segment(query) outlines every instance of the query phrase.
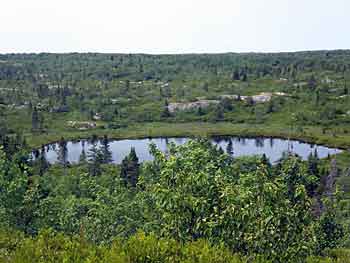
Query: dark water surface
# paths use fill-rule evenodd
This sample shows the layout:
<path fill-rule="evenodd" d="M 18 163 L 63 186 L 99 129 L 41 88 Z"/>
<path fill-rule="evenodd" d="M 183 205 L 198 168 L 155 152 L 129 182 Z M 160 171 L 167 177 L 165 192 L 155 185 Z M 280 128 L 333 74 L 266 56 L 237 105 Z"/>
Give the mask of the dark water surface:
<path fill-rule="evenodd" d="M 339 153 L 342 151 L 338 149 L 291 140 L 272 138 L 253 138 L 231 137 L 218 137 L 211 139 L 212 143 L 220 146 L 225 151 L 230 140 L 232 141 L 233 151 L 233 156 L 248 156 L 265 154 L 269 158 L 271 162 L 275 162 L 282 157 L 283 152 L 290 150 L 305 159 L 309 156 L 309 154 L 317 149 L 318 156 L 321 158 L 328 157 L 326 156 Z M 163 152 L 167 150 L 168 143 L 173 142 L 178 145 L 183 144 L 189 140 L 189 138 L 154 138 L 152 139 L 113 140 L 109 143 L 114 163 L 121 163 L 122 159 L 130 152 L 131 147 L 134 147 L 140 162 L 151 160 L 153 159 L 149 152 L 149 144 L 153 142 Z M 70 163 L 74 163 L 78 162 L 83 149 L 84 149 L 87 155 L 92 144 L 87 140 L 83 140 L 79 141 L 67 141 L 68 156 L 68 160 Z M 57 162 L 58 151 L 59 147 L 57 143 L 46 146 L 46 156 L 49 162 L 53 163 Z M 98 145 L 101 145 L 99 141 Z"/>

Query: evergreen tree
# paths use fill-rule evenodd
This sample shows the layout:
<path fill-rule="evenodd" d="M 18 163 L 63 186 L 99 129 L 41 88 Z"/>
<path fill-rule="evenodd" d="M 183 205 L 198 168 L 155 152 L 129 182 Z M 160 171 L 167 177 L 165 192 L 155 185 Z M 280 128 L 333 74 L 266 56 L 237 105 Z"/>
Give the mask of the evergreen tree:
<path fill-rule="evenodd" d="M 58 152 L 58 160 L 59 164 L 61 164 L 64 170 L 64 174 L 66 175 L 67 174 L 67 170 L 68 160 L 67 161 L 68 156 L 68 152 L 67 143 L 63 137 L 62 137 L 58 144 L 59 145 Z"/>
<path fill-rule="evenodd" d="M 232 76 L 232 80 L 240 80 L 240 75 L 238 70 L 237 69 L 233 72 Z"/>
<path fill-rule="evenodd" d="M 344 66 L 343 73 L 343 78 L 344 82 L 343 93 L 344 95 L 348 95 L 349 93 L 347 85 L 346 72 L 347 68 L 346 70 L 346 66 Z"/>
<path fill-rule="evenodd" d="M 125 92 L 128 93 L 130 88 L 130 80 L 126 80 L 125 83 Z"/>
<path fill-rule="evenodd" d="M 274 111 L 274 105 L 273 100 L 270 100 L 268 103 L 266 111 L 267 114 L 273 113 Z"/>
<path fill-rule="evenodd" d="M 83 148 L 81 153 L 79 157 L 79 164 L 82 164 L 83 165 L 87 163 L 87 158 L 86 153 L 84 148 Z"/>
<path fill-rule="evenodd" d="M 34 107 L 32 113 L 32 130 L 34 131 L 38 131 L 39 129 L 39 115 L 38 111 L 36 107 Z"/>
<path fill-rule="evenodd" d="M 314 154 L 311 152 L 308 157 L 308 171 L 309 173 L 318 177 L 319 177 L 319 171 L 318 166 L 319 158 L 318 160 L 317 150 L 315 150 L 315 154 Z"/>
<path fill-rule="evenodd" d="M 224 110 L 222 106 L 223 105 L 218 104 L 215 109 L 213 115 L 214 113 L 213 117 L 213 121 L 220 121 L 224 119 Z"/>
<path fill-rule="evenodd" d="M 315 224 L 316 250 L 317 253 L 321 253 L 327 249 L 334 249 L 340 245 L 345 234 L 344 228 L 342 224 L 340 224 L 339 219 L 337 215 L 337 211 L 339 208 L 337 203 L 333 201 L 333 197 L 329 196 L 323 199 L 323 213 Z"/>
<path fill-rule="evenodd" d="M 166 99 L 165 101 L 162 113 L 161 112 L 161 117 L 166 118 L 170 117 L 171 115 L 168 108 L 168 102 Z"/>
<path fill-rule="evenodd" d="M 42 132 L 44 129 L 44 122 L 45 118 L 44 120 L 44 116 L 45 115 L 41 114 L 39 116 L 39 128 Z"/>
<path fill-rule="evenodd" d="M 233 155 L 233 144 L 231 139 L 230 139 L 226 148 L 226 150 L 227 154 L 232 155 Z"/>
<path fill-rule="evenodd" d="M 46 158 L 46 150 L 44 144 L 41 148 L 38 159 L 38 165 L 39 175 L 42 176 L 49 167 L 49 163 Z"/>
<path fill-rule="evenodd" d="M 228 98 L 224 98 L 220 100 L 220 104 L 223 108 L 223 109 L 227 111 L 231 111 L 233 110 L 232 101 L 232 100 Z"/>
<path fill-rule="evenodd" d="M 114 110 L 114 115 L 117 117 L 119 117 L 119 112 L 117 106 Z"/>
<path fill-rule="evenodd" d="M 107 164 L 112 162 L 113 161 L 112 157 L 112 153 L 110 149 L 109 143 L 109 139 L 108 138 L 105 134 L 101 142 L 102 144 L 102 149 L 101 149 L 103 157 L 102 163 Z"/>
<path fill-rule="evenodd" d="M 94 141 L 92 146 L 88 154 L 88 162 L 89 172 L 91 176 L 96 176 L 100 175 L 102 171 L 101 164 L 103 163 L 104 157 L 101 149 L 98 148 L 97 145 L 96 141 Z"/>
<path fill-rule="evenodd" d="M 202 116 L 206 114 L 204 113 L 202 108 L 200 105 L 197 109 L 196 113 L 198 116 Z"/>
<path fill-rule="evenodd" d="M 89 118 L 90 120 L 94 120 L 94 118 L 95 114 L 93 110 L 91 110 L 93 109 L 89 110 Z"/>
<path fill-rule="evenodd" d="M 262 164 L 267 166 L 270 167 L 271 167 L 271 164 L 265 153 L 264 153 L 261 158 L 261 162 Z"/>
<path fill-rule="evenodd" d="M 343 90 L 343 95 L 348 95 L 349 93 L 348 87 L 345 86 Z"/>
<path fill-rule="evenodd" d="M 87 158 L 85 148 L 85 141 L 83 140 L 81 144 L 82 144 L 82 149 L 81 153 L 79 157 L 79 164 L 85 165 L 87 162 Z"/>
<path fill-rule="evenodd" d="M 218 153 L 219 155 L 223 155 L 224 153 L 224 149 L 223 151 L 222 147 L 219 146 L 218 149 Z"/>
<path fill-rule="evenodd" d="M 318 106 L 319 105 L 320 97 L 320 90 L 318 89 L 316 90 L 315 99 L 315 105 Z"/>
<path fill-rule="evenodd" d="M 248 80 L 248 78 L 247 73 L 243 73 L 241 78 L 243 82 L 249 81 Z"/>
<path fill-rule="evenodd" d="M 121 165 L 121 171 L 120 175 L 123 180 L 125 181 L 126 185 L 129 185 L 133 187 L 136 187 L 138 181 L 139 173 L 139 165 L 138 158 L 136 154 L 135 148 L 132 147 L 130 152 L 129 155 L 124 158 Z"/>
<path fill-rule="evenodd" d="M 209 90 L 209 86 L 208 82 L 205 82 L 202 87 L 205 92 L 208 92 Z"/>
<path fill-rule="evenodd" d="M 81 141 L 81 149 L 82 147 L 81 152 L 79 158 L 79 164 L 84 165 L 88 164 L 87 163 L 87 158 L 85 148 L 85 141 L 83 141 L 85 140 Z"/>
<path fill-rule="evenodd" d="M 254 101 L 252 97 L 248 96 L 245 101 L 248 106 L 253 106 L 254 105 Z"/>
<path fill-rule="evenodd" d="M 317 81 L 314 75 L 311 75 L 311 76 L 308 81 L 308 85 L 307 83 L 309 89 L 314 90 L 317 86 Z"/>

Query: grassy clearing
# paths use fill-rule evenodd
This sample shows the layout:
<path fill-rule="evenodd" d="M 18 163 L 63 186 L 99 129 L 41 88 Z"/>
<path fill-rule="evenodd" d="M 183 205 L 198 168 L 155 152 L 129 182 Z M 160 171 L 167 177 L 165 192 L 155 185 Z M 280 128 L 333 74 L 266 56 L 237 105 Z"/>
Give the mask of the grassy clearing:
<path fill-rule="evenodd" d="M 328 132 L 323 135 L 321 127 L 303 127 L 302 133 L 293 130 L 289 127 L 276 124 L 235 124 L 226 122 L 210 123 L 191 122 L 189 123 L 160 123 L 141 123 L 130 125 L 126 128 L 116 129 L 105 129 L 101 128 L 85 131 L 79 131 L 66 129 L 54 131 L 55 129 L 49 130 L 47 133 L 39 134 L 26 133 L 26 139 L 30 146 L 34 148 L 44 144 L 56 141 L 63 137 L 72 140 L 90 137 L 93 134 L 100 136 L 107 135 L 111 138 L 116 139 L 126 139 L 152 137 L 207 137 L 218 135 L 245 136 L 258 136 L 275 137 L 295 139 L 307 142 L 326 145 L 332 147 L 347 149 L 350 145 L 350 134 Z"/>

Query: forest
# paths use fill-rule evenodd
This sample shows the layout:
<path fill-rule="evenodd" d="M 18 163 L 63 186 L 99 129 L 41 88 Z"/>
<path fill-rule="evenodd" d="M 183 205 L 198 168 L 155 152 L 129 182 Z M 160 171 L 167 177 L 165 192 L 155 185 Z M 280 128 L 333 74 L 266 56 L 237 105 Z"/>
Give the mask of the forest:
<path fill-rule="evenodd" d="M 350 69 L 350 51 L 345 50 L 284 53 L 242 53 L 163 55 L 80 53 L 0 54 L 0 262 L 273 262 L 350 262 L 350 95 L 349 91 Z M 214 135 L 286 138 L 339 148 L 343 152 L 320 159 L 315 149 L 306 160 L 288 151 L 276 162 L 272 162 L 264 155 L 233 157 L 232 145 L 224 149 L 212 144 L 209 140 Z M 133 147 L 120 164 L 113 163 L 110 142 L 116 139 L 171 137 L 191 137 L 184 145 L 169 144 L 169 150 L 165 153 L 151 143 L 148 150 L 154 158 L 142 163 Z M 88 139 L 92 146 L 87 152 L 82 152 L 77 163 L 67 161 L 67 142 L 77 139 Z M 45 146 L 53 142 L 57 143 L 58 163 L 48 162 Z"/>

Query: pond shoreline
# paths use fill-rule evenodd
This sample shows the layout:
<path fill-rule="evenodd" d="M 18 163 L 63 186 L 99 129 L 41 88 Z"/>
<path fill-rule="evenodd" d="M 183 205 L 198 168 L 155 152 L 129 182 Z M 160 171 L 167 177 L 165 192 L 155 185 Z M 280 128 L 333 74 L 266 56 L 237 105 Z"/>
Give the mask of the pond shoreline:
<path fill-rule="evenodd" d="M 143 139 L 152 138 L 163 138 L 168 137 L 179 138 L 181 137 L 198 138 L 227 137 L 232 136 L 246 138 L 269 138 L 291 140 L 295 140 L 306 143 L 335 148 L 343 150 L 348 150 L 350 146 L 350 136 L 340 141 L 333 136 L 319 136 L 319 134 L 314 134 L 290 133 L 285 131 L 281 131 L 281 126 L 274 131 L 274 127 L 266 125 L 256 126 L 246 126 L 227 123 L 210 124 L 206 123 L 181 123 L 177 124 L 171 123 L 161 123 L 154 127 L 149 124 L 142 125 L 139 124 L 125 128 L 116 130 L 104 129 L 93 130 L 81 132 L 62 132 L 62 134 L 46 133 L 48 134 L 26 134 L 29 139 L 31 148 L 34 150 L 39 148 L 43 145 L 47 145 L 59 142 L 61 137 L 68 141 L 73 141 L 86 140 L 90 138 L 94 135 L 100 140 L 106 134 L 110 140 Z M 136 130 L 142 128 L 141 132 Z M 217 127 L 221 125 L 222 127 Z"/>
<path fill-rule="evenodd" d="M 287 152 L 291 152 L 299 156 L 305 161 L 311 154 L 317 151 L 319 158 L 324 158 L 342 153 L 342 150 L 335 148 L 331 148 L 320 145 L 307 143 L 296 140 L 292 140 L 264 137 L 219 136 L 213 136 L 207 139 L 213 144 L 216 145 L 234 157 L 262 155 L 265 154 L 273 163 L 278 161 Z M 150 143 L 154 143 L 157 148 L 163 152 L 167 152 L 169 148 L 169 143 L 175 143 L 175 145 L 182 145 L 193 138 L 188 137 L 156 137 L 158 138 L 127 139 L 109 140 L 108 146 L 104 146 L 103 141 L 96 138 L 93 143 L 90 139 L 74 140 L 70 140 L 66 141 L 66 152 L 69 163 L 75 163 L 79 162 L 81 156 L 85 156 L 95 144 L 98 147 L 109 147 L 104 152 L 110 151 L 110 155 L 114 163 L 120 163 L 127 154 L 129 154 L 131 148 L 134 148 L 141 161 L 149 161 L 153 158 L 149 151 L 149 147 Z M 45 150 L 49 162 L 54 163 L 58 161 L 60 149 L 58 142 L 46 145 Z"/>

